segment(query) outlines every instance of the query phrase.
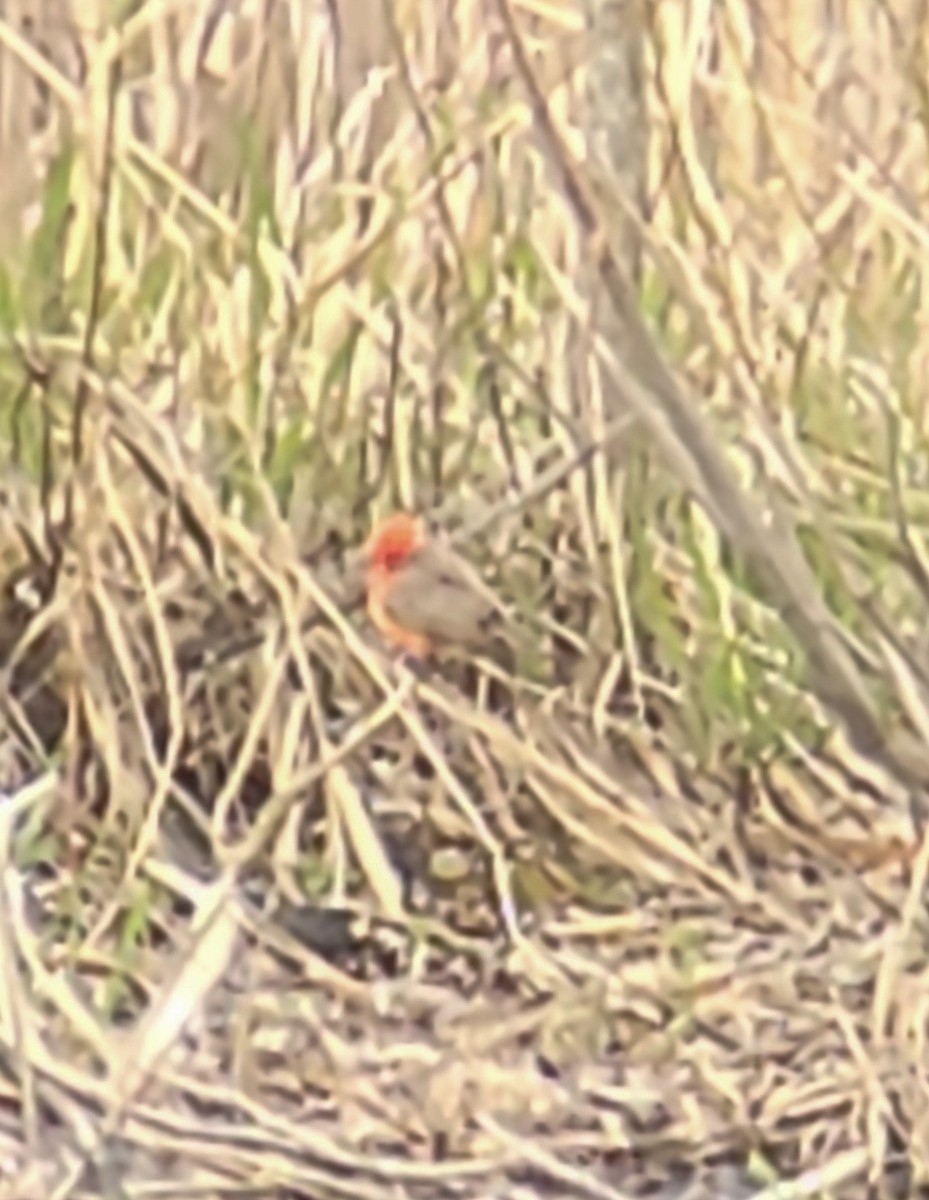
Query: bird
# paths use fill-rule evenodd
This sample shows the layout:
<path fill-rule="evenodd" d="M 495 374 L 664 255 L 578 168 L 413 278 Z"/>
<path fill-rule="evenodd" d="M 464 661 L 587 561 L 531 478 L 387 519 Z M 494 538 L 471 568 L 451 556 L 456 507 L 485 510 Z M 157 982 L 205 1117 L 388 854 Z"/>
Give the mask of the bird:
<path fill-rule="evenodd" d="M 483 582 L 478 572 L 448 546 L 429 536 L 421 520 L 403 511 L 391 514 L 375 527 L 366 544 L 366 572 L 367 614 L 377 630 L 390 643 L 419 660 L 427 660 L 444 650 L 486 650 L 493 641 L 503 609 L 493 593 Z"/>

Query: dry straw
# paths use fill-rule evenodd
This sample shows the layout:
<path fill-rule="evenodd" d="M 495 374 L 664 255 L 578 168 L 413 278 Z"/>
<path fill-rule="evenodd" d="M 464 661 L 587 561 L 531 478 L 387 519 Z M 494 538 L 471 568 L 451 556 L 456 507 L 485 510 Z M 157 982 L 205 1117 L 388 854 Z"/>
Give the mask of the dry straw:
<path fill-rule="evenodd" d="M 912 1195 L 928 1176 L 925 676 L 926 309 L 924 4 L 569 4 L 548 0 L 85 4 L 20 0 L 0 8 L 0 427 L 5 457 L 0 525 L 0 784 L 0 1199 L 39 1196 L 577 1197 L 747 1200 Z M 416 673 L 391 659 L 363 619 L 358 552 L 374 519 L 396 505 L 423 511 L 478 563 L 524 634 L 514 676 L 485 663 Z"/>

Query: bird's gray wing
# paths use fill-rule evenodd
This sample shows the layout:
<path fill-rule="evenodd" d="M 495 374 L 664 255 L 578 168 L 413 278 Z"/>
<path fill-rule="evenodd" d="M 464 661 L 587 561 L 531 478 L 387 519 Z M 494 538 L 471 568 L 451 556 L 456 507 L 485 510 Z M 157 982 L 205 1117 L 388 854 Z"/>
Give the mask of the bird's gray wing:
<path fill-rule="evenodd" d="M 398 572 L 384 598 L 384 608 L 387 615 L 399 625 L 439 643 L 473 644 L 482 641 L 496 610 L 486 599 L 470 590 L 453 577 L 430 577 L 414 569 Z"/>

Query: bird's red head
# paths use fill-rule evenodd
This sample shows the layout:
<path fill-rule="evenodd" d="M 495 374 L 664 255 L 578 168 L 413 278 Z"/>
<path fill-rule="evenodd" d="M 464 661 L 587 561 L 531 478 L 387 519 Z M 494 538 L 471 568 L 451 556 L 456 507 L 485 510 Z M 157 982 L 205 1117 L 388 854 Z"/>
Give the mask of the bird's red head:
<path fill-rule="evenodd" d="M 400 568 L 407 560 L 424 542 L 424 536 L 421 524 L 408 513 L 395 513 L 388 517 L 376 527 L 368 542 L 367 551 L 369 568 L 383 570 L 389 572 Z"/>

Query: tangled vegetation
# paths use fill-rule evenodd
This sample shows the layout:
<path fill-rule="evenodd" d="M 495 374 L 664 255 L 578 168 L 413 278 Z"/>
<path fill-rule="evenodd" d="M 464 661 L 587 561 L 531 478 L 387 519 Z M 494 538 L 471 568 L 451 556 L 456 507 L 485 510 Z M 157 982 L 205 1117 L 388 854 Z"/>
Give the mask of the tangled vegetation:
<path fill-rule="evenodd" d="M 927 315 L 925 3 L 830 6 L 829 20 L 790 3 L 628 6 L 644 44 L 646 206 L 635 213 L 592 148 L 588 70 L 598 50 L 579 6 L 540 0 L 207 4 L 146 1 L 101 15 L 67 0 L 23 0 L 0 15 L 0 435 L 5 463 L 0 511 L 0 887 L 0 1198 L 40 1197 L 568 1197 L 754 1200 L 913 1195 L 929 1178 L 927 834 Z M 471 558 L 508 608 L 517 649 L 512 671 L 479 659 L 414 670 L 380 642 L 363 613 L 360 550 L 374 521 L 397 507 L 420 512 Z"/>

